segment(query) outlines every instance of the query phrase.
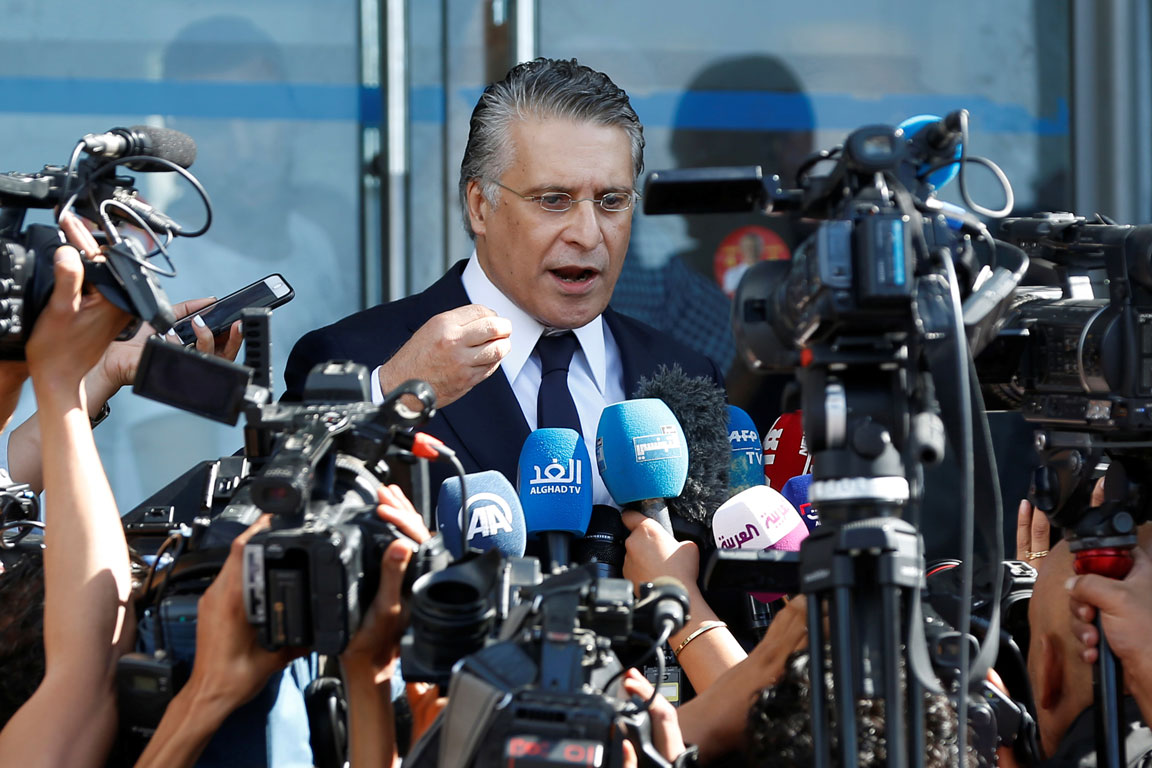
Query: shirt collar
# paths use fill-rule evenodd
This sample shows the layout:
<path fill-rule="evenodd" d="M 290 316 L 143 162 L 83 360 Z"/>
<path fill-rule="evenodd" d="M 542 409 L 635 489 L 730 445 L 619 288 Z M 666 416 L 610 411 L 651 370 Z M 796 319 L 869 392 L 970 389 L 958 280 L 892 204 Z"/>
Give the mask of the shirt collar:
<path fill-rule="evenodd" d="M 547 328 L 519 307 L 493 284 L 479 263 L 474 251 L 465 267 L 461 279 L 470 301 L 487 307 L 511 322 L 512 330 L 510 339 L 511 349 L 500 364 L 511 383 L 516 379 L 531 355 L 540 336 Z M 606 385 L 606 357 L 603 319 L 600 315 L 584 326 L 573 330 L 587 363 L 591 377 L 603 395 Z"/>

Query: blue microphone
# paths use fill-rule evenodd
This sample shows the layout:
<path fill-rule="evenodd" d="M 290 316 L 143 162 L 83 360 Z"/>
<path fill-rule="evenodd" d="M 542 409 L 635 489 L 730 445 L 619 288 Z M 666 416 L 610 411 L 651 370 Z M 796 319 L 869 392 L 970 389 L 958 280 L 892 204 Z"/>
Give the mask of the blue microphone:
<path fill-rule="evenodd" d="M 466 485 L 469 495 L 467 507 L 467 548 L 481 551 L 497 549 L 507 557 L 523 557 L 526 544 L 526 530 L 524 512 L 516 493 L 507 479 L 498 471 L 490 470 L 466 475 Z M 457 559 L 462 558 L 460 521 L 462 501 L 461 484 L 459 477 L 448 477 L 441 486 L 436 510 L 437 526 L 449 551 Z"/>
<path fill-rule="evenodd" d="M 626 401 L 605 407 L 599 420 L 596 442 L 597 465 L 606 487 L 615 502 L 623 506 L 639 502 L 642 514 L 656 520 L 671 534 L 672 530 L 666 499 L 679 496 L 684 487 L 688 470 L 688 449 L 683 430 L 667 405 L 660 399 L 638 399 Z"/>
<path fill-rule="evenodd" d="M 592 469 L 584 440 L 575 430 L 564 428 L 542 428 L 532 432 L 526 440 L 519 457 L 517 486 L 528 535 L 544 534 L 553 566 L 566 566 L 570 564 L 569 548 L 572 539 L 586 534 L 592 513 Z"/>
<path fill-rule="evenodd" d="M 730 495 L 734 495 L 753 486 L 765 484 L 764 464 L 764 454 L 759 434 L 749 414 L 739 407 L 728 405 L 729 418 L 728 423 L 728 438 L 731 448 L 731 464 L 729 474 L 729 483 Z"/>
<path fill-rule="evenodd" d="M 820 524 L 819 517 L 809 500 L 809 492 L 813 477 L 811 473 L 791 477 L 781 489 L 781 493 L 800 513 L 810 532 Z"/>

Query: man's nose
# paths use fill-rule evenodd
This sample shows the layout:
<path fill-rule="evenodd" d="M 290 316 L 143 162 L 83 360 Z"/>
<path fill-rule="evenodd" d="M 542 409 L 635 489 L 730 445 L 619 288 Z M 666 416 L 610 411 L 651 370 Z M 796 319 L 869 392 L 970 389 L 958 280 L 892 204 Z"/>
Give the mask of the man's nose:
<path fill-rule="evenodd" d="M 574 203 L 571 209 L 564 214 L 566 218 L 565 236 L 568 241 L 586 250 L 592 250 L 604 241 L 600 217 L 601 210 L 599 204 L 592 200 L 582 200 Z"/>

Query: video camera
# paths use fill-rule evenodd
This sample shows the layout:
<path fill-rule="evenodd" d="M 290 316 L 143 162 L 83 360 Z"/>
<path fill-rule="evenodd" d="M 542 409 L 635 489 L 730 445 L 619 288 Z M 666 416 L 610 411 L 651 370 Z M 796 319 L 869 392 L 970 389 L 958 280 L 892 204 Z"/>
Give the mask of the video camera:
<path fill-rule="evenodd" d="M 186 169 L 195 160 L 196 146 L 187 135 L 177 132 L 143 125 L 84 136 L 77 144 L 67 166 L 46 165 L 40 172 L 0 174 L 0 359 L 17 360 L 24 358 L 24 345 L 54 286 L 53 252 L 65 241 L 56 227 L 35 223 L 23 228 L 28 209 L 36 208 L 72 210 L 100 226 L 107 244 L 101 261 L 93 260 L 90 253 L 84 261 L 86 283 L 95 287 L 105 298 L 137 319 L 122 333 L 122 338 L 133 334 L 141 321 L 149 323 L 159 333 L 167 332 L 175 320 L 169 300 L 152 276 L 175 276 L 174 268 L 160 269 L 151 259 L 158 254 L 167 258 L 166 246 L 176 236 L 194 237 L 206 232 L 211 220 L 211 206 L 201 184 Z M 201 229 L 189 231 L 139 198 L 134 178 L 114 174 L 120 166 L 139 171 L 176 171 L 191 183 L 205 203 L 207 218 Z M 135 238 L 120 235 L 115 220 L 140 227 L 149 237 L 166 236 L 151 253 Z M 90 154 L 81 160 L 81 152 Z"/>
<path fill-rule="evenodd" d="M 1019 409 L 1024 418 L 1037 426 L 1036 446 L 1044 466 L 1035 477 L 1035 502 L 1060 526 L 1074 529 L 1087 508 L 1093 482 L 1104 455 L 1124 457 L 1132 482 L 1143 476 L 1139 467 L 1151 468 L 1149 446 L 1142 443 L 1152 424 L 1152 225 L 1134 226 L 1119 225 L 1097 216 L 1093 221 L 1061 212 L 1003 221 L 1003 236 L 1025 250 L 1050 285 L 1021 288 L 997 337 L 977 362 L 981 381 L 1008 407 Z M 1136 523 L 1147 519 L 1142 508 L 1132 507 Z"/>
<path fill-rule="evenodd" d="M 526 759 L 537 765 L 622 765 L 624 738 L 633 740 L 643 765 L 662 766 L 668 764 L 652 746 L 644 703 L 624 701 L 617 684 L 625 670 L 655 653 L 659 665 L 664 661 L 660 647 L 686 620 L 689 600 L 683 586 L 671 579 L 642 588 L 638 601 L 628 580 L 598 576 L 593 564 L 544 575 L 536 558 L 506 558 L 495 549 L 420 577 L 414 584 L 410 603 L 412 631 L 402 642 L 402 663 L 406 680 L 434 682 L 448 687 L 449 703 L 445 713 L 405 759 L 413 765 L 480 766 Z"/>
<path fill-rule="evenodd" d="M 853 703 L 862 697 L 886 700 L 890 734 L 889 765 L 901 765 L 924 754 L 915 708 L 923 689 L 940 690 L 940 677 L 929 665 L 920 606 L 924 548 L 917 528 L 923 494 L 922 466 L 942 462 L 949 441 L 964 472 L 960 487 L 966 503 L 964 568 L 971 568 L 973 519 L 974 465 L 978 458 L 993 463 L 968 359 L 991 339 L 1028 264 L 1020 249 L 995 240 L 975 213 L 1002 217 L 1014 204 L 1008 180 L 991 161 L 968 155 L 968 114 L 962 109 L 943 118 L 919 115 L 897 126 L 871 125 L 853 131 L 840 146 L 811 155 L 799 168 L 794 189 L 757 168 L 676 170 L 650 173 L 644 191 L 645 213 L 759 212 L 815 220 L 819 226 L 788 261 L 762 261 L 748 268 L 735 292 L 731 315 L 739 354 L 753 372 L 794 373 L 800 389 L 806 444 L 814 459 L 810 499 L 823 524 L 804 541 L 797 559 L 782 553 L 716 553 L 707 570 L 761 591 L 782 591 L 781 572 L 792 568 L 793 585 L 808 595 L 813 669 L 824 669 L 826 648 L 831 648 L 840 754 L 833 758 L 823 676 L 812 676 L 811 715 L 817 766 L 856 764 Z M 989 633 L 972 666 L 967 642 L 959 643 L 953 699 L 963 719 L 976 690 L 967 688 L 995 658 L 998 632 Z M 975 205 L 968 196 L 964 168 L 972 161 L 990 168 L 1003 185 L 1006 206 L 998 212 Z M 934 192 L 958 174 L 966 209 L 940 201 Z M 964 596 L 955 626 L 968 627 L 969 600 Z M 1000 526 L 998 489 L 984 490 L 990 504 Z M 900 673 L 902 656 L 910 672 L 905 685 Z M 999 597 L 993 596 L 994 627 L 998 621 Z M 994 544 L 991 560 L 998 564 L 1003 557 Z"/>
<path fill-rule="evenodd" d="M 316 367 L 308 376 L 303 403 L 272 402 L 268 324 L 270 309 L 244 310 L 245 365 L 235 364 L 153 338 L 145 345 L 134 387 L 137 393 L 232 425 L 245 416 L 245 454 L 202 463 L 123 517 L 126 535 L 137 549 L 153 555 L 155 563 L 136 605 L 143 637 L 152 644 L 149 652 L 128 654 L 120 661 L 118 684 L 123 739 L 129 754 L 151 736 L 167 704 L 182 685 L 195 646 L 187 631 L 196 615 L 196 602 L 225 562 L 232 540 L 267 512 L 273 515 L 270 528 L 252 537 L 244 550 L 243 583 L 246 612 L 263 645 L 270 649 L 289 647 L 339 655 L 359 626 L 378 589 L 380 561 L 387 546 L 403 534 L 377 517 L 377 487 L 390 479 L 388 462 L 414 444 L 408 430 L 423 423 L 433 411 L 434 395 L 429 385 L 412 380 L 389 394 L 380 406 L 370 403 L 367 369 L 353 363 L 328 363 Z M 444 565 L 448 554 L 428 545 L 419 562 Z M 166 561 L 161 579 L 155 575 Z"/>

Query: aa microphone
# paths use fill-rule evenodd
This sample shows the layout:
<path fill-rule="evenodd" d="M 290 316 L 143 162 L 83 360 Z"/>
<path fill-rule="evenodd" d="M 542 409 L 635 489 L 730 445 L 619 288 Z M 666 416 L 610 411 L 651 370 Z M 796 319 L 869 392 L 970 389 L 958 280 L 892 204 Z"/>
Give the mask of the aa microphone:
<path fill-rule="evenodd" d="M 465 476 L 468 495 L 466 514 L 467 545 L 469 549 L 484 551 L 497 549 L 507 557 L 523 557 L 526 544 L 526 529 L 524 515 L 518 496 L 505 476 L 498 471 L 490 470 Z M 445 544 L 455 559 L 462 558 L 460 521 L 462 503 L 461 484 L 459 477 L 448 477 L 440 488 L 436 512 L 437 525 Z"/>
<path fill-rule="evenodd" d="M 769 485 L 779 491 L 790 478 L 810 472 L 811 460 L 806 446 L 801 411 L 797 410 L 780 415 L 763 437 L 763 451 L 764 473 Z"/>
<path fill-rule="evenodd" d="M 713 380 L 702 376 L 690 377 L 677 365 L 660 367 L 653 375 L 638 382 L 635 394 L 636 398 L 657 398 L 665 403 L 683 431 L 688 458 L 687 474 L 682 491 L 667 498 L 667 507 L 673 517 L 706 526 L 716 508 L 729 497 L 730 446 L 727 427 L 729 416 L 725 393 Z"/>
<path fill-rule="evenodd" d="M 158 163 L 151 162 L 146 158 L 161 158 L 187 169 L 195 162 L 197 149 L 194 140 L 186 134 L 175 130 L 137 124 L 128 128 L 114 128 L 102 134 L 88 134 L 81 139 L 87 153 L 108 159 L 135 157 L 142 158 L 125 164 L 127 168 L 139 171 L 162 171 L 171 169 Z"/>
<path fill-rule="evenodd" d="M 624 506 L 639 502 L 640 511 L 646 516 L 654 519 L 671 534 L 672 530 L 666 499 L 680 495 L 687 477 L 689 456 L 683 430 L 667 405 L 659 399 L 638 399 L 625 401 L 605 407 L 599 420 L 596 439 L 597 466 L 609 493 L 617 504 Z"/>
<path fill-rule="evenodd" d="M 524 511 L 526 533 L 531 536 L 544 535 L 553 567 L 570 565 L 569 546 L 572 538 L 585 535 L 592 513 L 592 469 L 584 440 L 575 430 L 566 428 L 542 428 L 532 432 L 526 440 L 519 457 L 517 483 L 521 505 Z"/>
<path fill-rule="evenodd" d="M 778 492 L 767 486 L 754 486 L 734 496 L 717 510 L 712 521 L 713 536 L 717 547 L 723 549 L 772 550 L 792 552 L 799 550 L 801 542 L 808 536 L 808 529 L 796 509 Z M 753 592 L 753 596 L 765 603 L 772 602 L 784 594 Z"/>
<path fill-rule="evenodd" d="M 809 492 L 812 481 L 813 475 L 809 473 L 790 478 L 781 490 L 781 494 L 801 515 L 810 532 L 820 524 L 818 514 L 811 504 L 809 497 Z"/>
<path fill-rule="evenodd" d="M 763 448 L 759 434 L 749 414 L 739 407 L 728 405 L 728 440 L 730 447 L 729 492 L 733 495 L 757 485 L 764 485 L 765 481 Z"/>

